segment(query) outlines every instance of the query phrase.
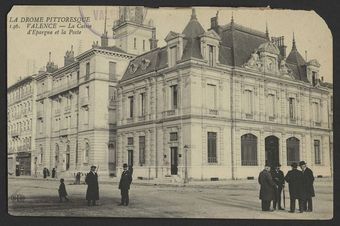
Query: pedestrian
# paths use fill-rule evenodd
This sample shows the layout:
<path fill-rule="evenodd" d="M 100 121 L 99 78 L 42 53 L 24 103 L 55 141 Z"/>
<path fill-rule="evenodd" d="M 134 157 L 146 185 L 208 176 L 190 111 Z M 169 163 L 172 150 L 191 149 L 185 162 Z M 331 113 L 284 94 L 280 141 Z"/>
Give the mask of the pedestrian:
<path fill-rule="evenodd" d="M 63 197 L 66 201 L 69 201 L 68 197 L 66 196 L 68 196 L 66 190 L 65 183 L 64 185 L 64 180 L 62 177 L 60 180 L 60 185 L 58 191 L 59 195 L 59 199 L 61 203 L 63 200 L 62 201 Z"/>
<path fill-rule="evenodd" d="M 52 170 L 52 176 L 51 174 L 52 178 L 55 178 L 55 175 L 56 171 L 54 167 Z"/>
<path fill-rule="evenodd" d="M 284 210 L 281 206 L 281 194 L 284 187 L 285 182 L 284 178 L 284 174 L 280 169 L 281 165 L 279 163 L 271 173 L 274 183 L 276 184 L 274 197 L 273 202 L 273 208 L 275 211 L 277 207 L 278 210 Z"/>
<path fill-rule="evenodd" d="M 47 176 L 47 168 L 45 166 L 43 169 L 43 178 L 45 179 Z"/>
<path fill-rule="evenodd" d="M 258 179 L 258 181 L 260 185 L 260 192 L 259 199 L 261 199 L 261 203 L 262 211 L 273 211 L 271 210 L 270 209 L 270 204 L 274 197 L 274 187 L 276 186 L 272 179 L 271 172 L 270 174 L 270 169 L 271 167 L 267 164 L 266 163 L 264 170 L 260 172 Z"/>
<path fill-rule="evenodd" d="M 128 167 L 126 163 L 124 163 L 123 166 L 123 170 L 120 181 L 119 186 L 120 191 L 121 189 L 121 203 L 119 204 L 120 206 L 123 205 L 128 206 L 129 202 L 129 193 L 130 185 L 132 181 L 132 177 L 131 172 L 127 169 Z"/>
<path fill-rule="evenodd" d="M 285 177 L 285 181 L 287 182 L 289 186 L 290 202 L 290 213 L 294 213 L 295 211 L 296 198 L 297 200 L 298 198 L 299 208 L 299 212 L 301 213 L 303 212 L 301 196 L 301 191 L 302 187 L 301 184 L 302 176 L 302 172 L 297 169 L 297 163 L 293 163 L 291 164 L 292 170 L 288 171 L 288 172 Z"/>
<path fill-rule="evenodd" d="M 96 201 L 99 200 L 99 189 L 98 180 L 98 176 L 95 170 L 96 170 L 96 166 L 91 166 L 91 169 L 89 173 L 87 173 L 85 180 L 86 184 L 88 185 L 86 195 L 86 199 L 88 203 L 88 207 L 89 206 L 92 204 L 94 206 L 96 205 Z"/>
<path fill-rule="evenodd" d="M 315 195 L 313 183 L 314 182 L 314 178 L 313 171 L 309 168 L 307 166 L 305 161 L 301 161 L 300 160 L 299 165 L 302 171 L 302 206 L 304 211 L 308 212 L 312 212 L 313 208 L 312 199 Z"/>
<path fill-rule="evenodd" d="M 80 172 L 77 172 L 76 177 L 76 184 L 80 184 L 81 174 Z"/>

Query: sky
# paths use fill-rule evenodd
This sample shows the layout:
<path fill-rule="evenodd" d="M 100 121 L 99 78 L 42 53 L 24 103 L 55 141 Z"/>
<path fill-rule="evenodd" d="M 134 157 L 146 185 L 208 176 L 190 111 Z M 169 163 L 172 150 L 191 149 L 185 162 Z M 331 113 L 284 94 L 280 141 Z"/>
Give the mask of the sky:
<path fill-rule="evenodd" d="M 8 86 L 12 85 L 19 79 L 38 72 L 41 67 L 45 66 L 51 52 L 51 58 L 59 67 L 63 66 L 65 52 L 73 46 L 76 55 L 90 49 L 93 41 L 100 41 L 100 35 L 104 31 L 105 6 L 14 6 L 7 16 L 8 24 L 8 54 Z M 313 11 L 291 10 L 274 10 L 267 8 L 239 8 L 195 7 L 198 20 L 206 31 L 210 26 L 210 18 L 215 16 L 219 10 L 219 25 L 229 24 L 233 13 L 235 23 L 261 31 L 265 32 L 267 22 L 270 37 L 284 36 L 288 55 L 291 49 L 293 33 L 294 31 L 297 49 L 304 58 L 306 57 L 305 51 L 307 51 L 307 60 L 317 59 L 321 65 L 320 74 L 328 83 L 333 81 L 332 35 L 325 21 Z M 80 17 L 81 13 L 85 17 L 89 17 L 91 28 L 79 28 L 80 34 L 72 34 L 38 35 L 26 34 L 29 30 L 28 23 L 31 27 L 34 22 L 20 22 L 23 18 L 43 17 L 45 21 L 47 17 Z M 146 10 L 145 24 L 152 20 L 156 30 L 159 47 L 166 45 L 164 39 L 170 31 L 182 32 L 184 28 L 190 19 L 191 8 L 164 8 Z M 113 23 L 118 17 L 118 7 L 112 6 L 107 6 L 107 28 L 109 37 L 111 37 Z M 109 45 L 115 45 L 114 39 L 110 38 Z M 14 22 L 16 16 L 19 22 Z"/>

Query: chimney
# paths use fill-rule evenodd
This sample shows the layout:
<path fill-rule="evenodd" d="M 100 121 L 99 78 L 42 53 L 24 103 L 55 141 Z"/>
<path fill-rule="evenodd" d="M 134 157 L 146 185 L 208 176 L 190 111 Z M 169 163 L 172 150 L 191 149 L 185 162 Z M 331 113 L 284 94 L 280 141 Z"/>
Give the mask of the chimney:
<path fill-rule="evenodd" d="M 70 51 L 66 51 L 66 53 L 64 57 L 64 66 L 66 66 L 74 62 L 75 61 L 74 56 L 73 45 L 71 45 L 71 49 Z"/>
<path fill-rule="evenodd" d="M 51 52 L 49 52 L 49 60 L 46 65 L 46 71 L 51 73 L 57 70 L 58 68 L 58 66 L 53 63 L 55 62 L 51 61 Z"/>
<path fill-rule="evenodd" d="M 272 42 L 276 44 L 278 46 L 281 56 L 284 56 L 282 57 L 286 58 L 286 50 L 287 46 L 284 45 L 284 36 L 279 36 L 281 37 L 272 37 Z"/>

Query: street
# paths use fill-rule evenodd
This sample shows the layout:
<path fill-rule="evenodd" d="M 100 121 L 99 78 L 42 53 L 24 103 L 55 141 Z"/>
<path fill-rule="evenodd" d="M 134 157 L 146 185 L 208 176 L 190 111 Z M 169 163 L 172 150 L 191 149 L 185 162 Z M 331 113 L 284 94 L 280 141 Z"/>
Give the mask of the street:
<path fill-rule="evenodd" d="M 130 206 L 117 206 L 120 201 L 120 194 L 117 183 L 112 182 L 100 183 L 100 199 L 97 206 L 88 207 L 85 198 L 87 185 L 74 185 L 69 182 L 65 182 L 70 201 L 68 202 L 59 203 L 58 192 L 59 181 L 33 179 L 9 178 L 8 183 L 8 200 L 9 214 L 17 216 L 64 216 L 73 217 L 77 216 L 90 217 L 139 217 L 162 218 L 220 218 L 267 219 L 331 219 L 333 215 L 333 195 L 332 183 L 331 179 L 317 178 L 315 182 L 315 186 L 316 196 L 313 200 L 314 212 L 298 213 L 288 213 L 289 205 L 289 193 L 286 187 L 286 210 L 270 212 L 261 212 L 260 201 L 258 198 L 259 188 L 256 180 L 250 180 L 228 181 L 192 183 L 185 187 L 181 186 L 175 186 L 132 183 L 130 193 Z M 12 194 L 20 194 L 25 196 L 25 200 L 11 200 Z"/>

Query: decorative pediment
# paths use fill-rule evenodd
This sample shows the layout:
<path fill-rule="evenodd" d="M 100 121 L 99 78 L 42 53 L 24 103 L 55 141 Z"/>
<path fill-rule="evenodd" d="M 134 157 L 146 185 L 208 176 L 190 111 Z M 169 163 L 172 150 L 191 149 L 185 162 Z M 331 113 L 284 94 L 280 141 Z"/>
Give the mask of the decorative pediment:
<path fill-rule="evenodd" d="M 217 40 L 221 40 L 220 36 L 213 30 L 210 30 L 199 36 L 200 37 L 207 37 L 212 38 Z"/>
<path fill-rule="evenodd" d="M 311 66 L 320 67 L 320 63 L 315 59 L 313 59 L 308 62 L 307 63 L 308 67 L 310 64 Z"/>
<path fill-rule="evenodd" d="M 280 52 L 277 46 L 272 42 L 267 42 L 262 44 L 258 47 L 258 51 L 261 52 L 265 52 L 277 55 L 281 54 L 280 53 Z"/>
<path fill-rule="evenodd" d="M 164 40 L 167 42 L 180 36 L 180 34 L 172 31 L 170 31 Z"/>

